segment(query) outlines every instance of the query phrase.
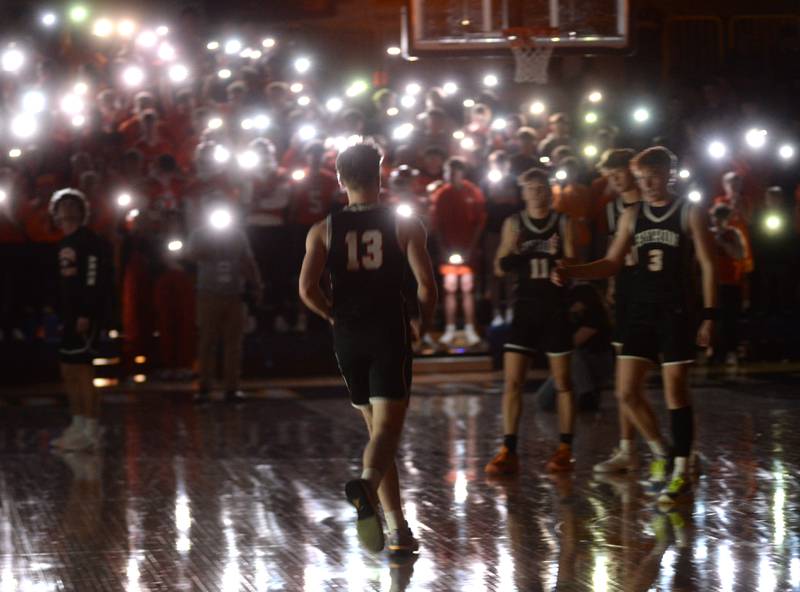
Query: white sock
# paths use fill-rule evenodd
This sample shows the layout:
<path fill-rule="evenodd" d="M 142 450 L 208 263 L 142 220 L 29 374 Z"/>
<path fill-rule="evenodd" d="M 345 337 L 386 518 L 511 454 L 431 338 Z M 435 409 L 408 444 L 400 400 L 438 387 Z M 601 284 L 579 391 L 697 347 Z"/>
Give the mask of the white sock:
<path fill-rule="evenodd" d="M 654 440 L 656 441 L 648 441 L 647 443 L 654 455 L 665 458 L 667 455 L 667 451 L 663 443 L 660 441 Z"/>
<path fill-rule="evenodd" d="M 447 324 L 445 328 L 445 333 L 454 333 L 456 328 L 454 324 Z"/>
<path fill-rule="evenodd" d="M 382 478 L 380 471 L 374 468 L 366 468 L 362 470 L 361 479 L 368 481 L 372 487 L 376 493 Z"/>
<path fill-rule="evenodd" d="M 633 453 L 634 449 L 634 441 L 630 439 L 621 439 L 619 445 L 619 450 L 625 454 L 629 454 Z"/>
<path fill-rule="evenodd" d="M 466 324 L 465 327 L 465 332 L 470 333 L 470 332 L 474 333 L 475 331 L 474 325 L 470 324 Z"/>
<path fill-rule="evenodd" d="M 391 532 L 395 531 L 402 527 L 406 527 L 406 522 L 404 518 L 401 510 L 392 511 L 384 512 L 384 516 L 386 521 L 388 531 Z"/>
<path fill-rule="evenodd" d="M 95 418 L 86 418 L 84 426 L 84 430 L 88 435 L 92 436 L 96 434 L 98 429 L 98 420 Z"/>
<path fill-rule="evenodd" d="M 688 457 L 675 457 L 674 462 L 673 476 L 684 475 L 687 473 L 688 461 Z"/>

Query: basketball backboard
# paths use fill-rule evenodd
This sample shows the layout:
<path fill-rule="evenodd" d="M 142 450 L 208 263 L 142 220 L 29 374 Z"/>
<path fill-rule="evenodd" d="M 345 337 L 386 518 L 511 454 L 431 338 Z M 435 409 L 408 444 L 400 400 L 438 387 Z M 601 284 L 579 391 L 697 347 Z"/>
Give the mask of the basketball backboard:
<path fill-rule="evenodd" d="M 536 37 L 537 44 L 552 44 L 554 48 L 587 53 L 622 50 L 629 45 L 629 0 L 408 0 L 403 43 L 407 55 L 461 54 L 468 55 L 501 53 L 509 50 L 509 42 L 503 31 L 510 28 L 525 27 L 552 29 L 552 35 Z"/>

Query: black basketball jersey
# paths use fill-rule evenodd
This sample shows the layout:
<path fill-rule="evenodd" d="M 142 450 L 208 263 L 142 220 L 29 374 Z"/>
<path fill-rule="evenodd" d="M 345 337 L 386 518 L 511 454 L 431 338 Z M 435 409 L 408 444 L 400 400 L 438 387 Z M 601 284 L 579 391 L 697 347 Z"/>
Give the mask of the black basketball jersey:
<path fill-rule="evenodd" d="M 634 248 L 637 258 L 631 297 L 637 301 L 688 305 L 693 271 L 691 261 L 693 246 L 689 233 L 688 220 L 691 203 L 678 197 L 667 205 L 660 207 L 654 207 L 644 201 L 639 208 L 634 229 Z"/>
<path fill-rule="evenodd" d="M 640 202 L 627 203 L 620 197 L 618 197 L 606 205 L 606 213 L 609 232 L 609 242 L 611 242 L 618 229 L 621 216 L 628 208 L 635 205 Z M 618 274 L 616 278 L 615 292 L 618 294 L 629 290 L 636 267 L 636 249 L 632 248 L 626 255 L 623 267 Z"/>
<path fill-rule="evenodd" d="M 566 217 L 552 210 L 545 219 L 535 220 L 529 216 L 523 211 L 510 217 L 517 231 L 517 248 L 519 252 L 529 258 L 528 264 L 516 272 L 516 296 L 518 300 L 534 300 L 547 304 L 564 302 L 564 289 L 553 283 L 550 278 L 557 261 L 564 257 L 564 246 Z"/>
<path fill-rule="evenodd" d="M 405 314 L 405 300 L 403 294 L 406 260 L 397 239 L 396 216 L 394 211 L 379 204 L 349 206 L 328 217 L 328 258 L 327 263 L 331 276 L 334 318 L 338 320 L 365 320 L 390 319 L 395 315 Z"/>

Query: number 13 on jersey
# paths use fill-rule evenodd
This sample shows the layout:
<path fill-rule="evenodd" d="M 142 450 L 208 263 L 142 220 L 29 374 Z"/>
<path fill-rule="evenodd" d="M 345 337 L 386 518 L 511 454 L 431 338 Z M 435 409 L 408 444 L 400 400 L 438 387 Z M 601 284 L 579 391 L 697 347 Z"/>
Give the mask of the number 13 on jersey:
<path fill-rule="evenodd" d="M 347 271 L 372 270 L 377 270 L 383 265 L 383 246 L 382 233 L 377 230 L 367 230 L 362 233 L 360 237 L 358 231 L 350 231 L 346 233 L 345 238 L 347 246 Z M 363 244 L 366 252 L 359 258 L 359 243 Z"/>

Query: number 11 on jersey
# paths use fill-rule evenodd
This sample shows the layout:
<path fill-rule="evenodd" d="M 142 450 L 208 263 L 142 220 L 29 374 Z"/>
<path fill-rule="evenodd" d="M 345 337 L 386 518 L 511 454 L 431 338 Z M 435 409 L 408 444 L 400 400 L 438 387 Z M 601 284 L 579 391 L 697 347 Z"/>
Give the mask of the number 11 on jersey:
<path fill-rule="evenodd" d="M 545 258 L 535 258 L 530 260 L 531 268 L 531 279 L 549 279 L 549 260 Z"/>

